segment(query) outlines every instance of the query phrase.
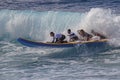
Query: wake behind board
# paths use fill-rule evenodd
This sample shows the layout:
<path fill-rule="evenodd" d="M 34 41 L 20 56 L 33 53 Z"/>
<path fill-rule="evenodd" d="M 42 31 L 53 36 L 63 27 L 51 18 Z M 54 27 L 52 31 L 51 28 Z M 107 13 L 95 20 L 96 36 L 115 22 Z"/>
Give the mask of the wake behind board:
<path fill-rule="evenodd" d="M 102 46 L 106 44 L 107 42 L 106 38 L 105 40 L 95 41 L 89 41 L 79 42 L 75 42 L 61 43 L 52 43 L 38 42 L 29 40 L 22 38 L 18 38 L 17 41 L 26 46 L 31 47 L 46 47 L 59 48 L 65 48 L 78 46 L 85 45 L 88 47 L 92 47 L 91 46 L 93 47 Z"/>

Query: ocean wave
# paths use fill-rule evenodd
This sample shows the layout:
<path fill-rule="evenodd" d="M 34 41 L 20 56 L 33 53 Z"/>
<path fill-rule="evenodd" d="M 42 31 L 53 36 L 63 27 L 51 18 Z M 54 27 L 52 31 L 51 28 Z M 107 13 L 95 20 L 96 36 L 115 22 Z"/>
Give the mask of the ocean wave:
<path fill-rule="evenodd" d="M 32 11 L 28 11 L 8 10 L 1 10 L 0 13 L 0 22 L 1 20 L 0 27 L 0 33 L 1 37 L 0 38 L 8 38 L 15 39 L 19 37 L 25 37 L 30 38 L 37 41 L 46 41 L 50 39 L 49 34 L 49 32 L 53 31 L 56 33 L 62 33 L 66 35 L 67 35 L 67 29 L 69 28 L 77 34 L 77 30 L 82 29 L 90 33 L 91 30 L 93 29 L 98 32 L 105 34 L 108 38 L 112 39 L 111 41 L 117 42 L 118 39 L 119 41 L 120 34 L 119 36 L 120 30 L 120 15 L 118 14 L 112 13 L 114 12 L 110 9 L 97 8 L 93 8 L 89 11 L 84 13 L 72 12 L 51 11 L 39 12 Z"/>

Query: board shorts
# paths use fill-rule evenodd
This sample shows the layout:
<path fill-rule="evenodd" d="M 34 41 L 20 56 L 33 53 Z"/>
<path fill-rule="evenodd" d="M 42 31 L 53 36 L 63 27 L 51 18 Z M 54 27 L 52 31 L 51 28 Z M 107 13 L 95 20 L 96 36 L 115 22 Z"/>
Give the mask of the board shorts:
<path fill-rule="evenodd" d="M 65 37 L 66 39 L 65 35 L 61 35 L 63 36 L 58 40 L 63 41 L 64 41 Z"/>

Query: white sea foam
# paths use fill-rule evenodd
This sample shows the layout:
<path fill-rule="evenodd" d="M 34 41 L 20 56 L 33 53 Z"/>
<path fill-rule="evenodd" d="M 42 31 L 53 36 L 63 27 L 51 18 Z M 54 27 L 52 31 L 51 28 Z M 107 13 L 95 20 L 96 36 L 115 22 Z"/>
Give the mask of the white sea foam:
<path fill-rule="evenodd" d="M 0 22 L 1 20 L 0 27 L 0 35 L 6 37 L 13 38 L 15 39 L 19 37 L 28 37 L 34 39 L 32 40 L 41 41 L 47 41 L 50 39 L 49 34 L 49 32 L 53 31 L 56 33 L 63 33 L 67 35 L 67 30 L 68 28 L 72 29 L 73 32 L 77 33 L 77 30 L 82 29 L 90 33 L 90 32 L 93 28 L 94 30 L 105 35 L 109 38 L 111 39 L 110 42 L 115 44 L 116 45 L 120 45 L 119 43 L 120 35 L 119 36 L 120 30 L 120 15 L 118 14 L 114 14 L 116 13 L 109 9 L 96 8 L 92 8 L 89 12 L 83 13 L 67 12 L 53 11 L 39 12 L 27 11 L 23 11 L 5 10 L 1 10 L 0 13 Z"/>

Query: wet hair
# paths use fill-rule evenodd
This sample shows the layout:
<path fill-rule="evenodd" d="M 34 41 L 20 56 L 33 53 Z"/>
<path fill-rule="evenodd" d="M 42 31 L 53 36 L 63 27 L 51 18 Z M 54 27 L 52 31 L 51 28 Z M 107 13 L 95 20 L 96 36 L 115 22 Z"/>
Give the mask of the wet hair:
<path fill-rule="evenodd" d="M 69 35 L 71 33 L 71 29 L 69 29 L 67 31 Z"/>
<path fill-rule="evenodd" d="M 78 33 L 82 32 L 86 32 L 82 29 L 81 30 L 77 30 Z"/>
<path fill-rule="evenodd" d="M 71 29 L 69 29 L 67 30 L 71 32 Z"/>
<path fill-rule="evenodd" d="M 50 34 L 54 34 L 54 32 L 50 32 Z"/>
<path fill-rule="evenodd" d="M 84 30 L 82 28 L 80 31 L 84 32 Z"/>
<path fill-rule="evenodd" d="M 54 36 L 54 32 L 50 32 L 50 36 Z"/>

